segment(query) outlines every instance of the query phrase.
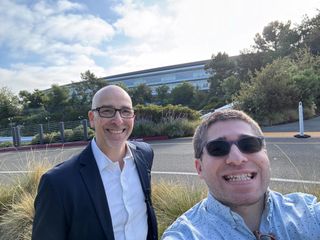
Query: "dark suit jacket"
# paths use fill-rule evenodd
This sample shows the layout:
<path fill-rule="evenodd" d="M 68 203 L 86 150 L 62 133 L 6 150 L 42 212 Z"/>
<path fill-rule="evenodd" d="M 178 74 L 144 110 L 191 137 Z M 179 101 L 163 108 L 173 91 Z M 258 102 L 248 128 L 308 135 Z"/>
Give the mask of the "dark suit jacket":
<path fill-rule="evenodd" d="M 32 236 L 32 240 L 83 240 L 87 239 L 102 240 L 114 240 L 114 237 L 111 218 L 101 177 L 91 148 L 90 143 L 80 154 L 60 164 L 42 176 L 38 189 L 38 193 L 35 202 L 35 215 L 33 223 Z M 148 144 L 141 142 L 129 142 L 145 196 L 148 219 L 148 240 L 157 240 L 157 224 L 155 215 L 150 198 L 151 192 L 150 182 L 151 178 L 151 170 L 153 159 L 153 151 Z"/>

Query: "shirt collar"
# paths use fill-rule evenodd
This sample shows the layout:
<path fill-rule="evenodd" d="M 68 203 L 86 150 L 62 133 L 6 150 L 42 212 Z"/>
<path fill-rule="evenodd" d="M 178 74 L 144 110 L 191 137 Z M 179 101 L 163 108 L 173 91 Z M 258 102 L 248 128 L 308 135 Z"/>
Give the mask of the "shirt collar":
<path fill-rule="evenodd" d="M 230 223 L 230 225 L 236 228 L 237 224 L 241 223 L 244 224 L 244 220 L 243 219 L 240 215 L 235 212 L 234 212 L 227 206 L 223 204 L 214 198 L 214 196 L 209 192 L 206 203 L 206 209 L 209 214 L 218 215 L 226 221 Z M 267 214 L 267 220 L 271 219 L 272 215 L 272 199 L 270 195 L 270 190 L 268 189 L 266 193 L 265 200 L 265 207 L 263 213 L 263 214 Z"/>
<path fill-rule="evenodd" d="M 95 139 L 93 138 L 91 142 L 91 146 L 93 153 L 95 159 L 97 163 L 99 171 L 101 172 L 103 170 L 107 168 L 112 168 L 116 163 L 109 159 L 107 155 L 102 152 L 96 143 Z M 123 159 L 125 161 L 132 160 L 133 158 L 133 156 L 130 148 L 128 144 L 126 144 L 126 154 Z"/>
<path fill-rule="evenodd" d="M 272 201 L 273 203 L 273 200 L 270 193 L 270 190 L 269 187 L 266 193 L 265 200 L 265 205 L 263 213 L 263 216 L 267 216 L 266 217 L 269 222 L 271 218 L 272 219 L 273 206 Z"/>

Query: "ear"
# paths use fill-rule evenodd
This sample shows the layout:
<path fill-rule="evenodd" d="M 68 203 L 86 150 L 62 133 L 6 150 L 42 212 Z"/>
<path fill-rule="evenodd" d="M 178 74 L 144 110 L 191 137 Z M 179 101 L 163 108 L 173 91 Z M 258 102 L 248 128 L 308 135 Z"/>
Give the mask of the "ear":
<path fill-rule="evenodd" d="M 202 161 L 199 159 L 195 159 L 195 167 L 200 178 L 202 178 Z"/>
<path fill-rule="evenodd" d="M 88 117 L 91 129 L 92 128 L 94 128 L 94 124 L 95 126 L 94 121 L 94 112 L 90 110 L 88 112 Z"/>

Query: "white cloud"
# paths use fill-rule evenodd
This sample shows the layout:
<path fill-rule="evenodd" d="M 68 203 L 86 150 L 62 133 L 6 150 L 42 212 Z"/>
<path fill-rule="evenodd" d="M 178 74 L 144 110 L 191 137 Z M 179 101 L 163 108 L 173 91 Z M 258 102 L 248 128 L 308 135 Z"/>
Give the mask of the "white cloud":
<path fill-rule="evenodd" d="M 70 45 L 71 48 L 75 43 L 82 45 L 83 48 L 98 48 L 100 44 L 110 39 L 114 36 L 114 31 L 111 25 L 99 18 L 86 14 L 70 14 L 65 11 L 75 9 L 82 9 L 81 5 L 72 3 L 67 1 L 58 1 L 56 5 L 48 5 L 42 1 L 33 7 L 27 8 L 23 6 L 12 3 L 6 0 L 2 0 L 4 4 L 0 4 L 0 19 L 3 24 L 2 30 L 0 33 L 0 43 L 8 46 L 13 52 L 19 50 L 28 54 L 39 54 L 45 56 L 49 55 L 48 47 L 55 45 Z M 92 54 L 99 51 L 99 48 L 96 51 L 86 50 L 85 53 Z M 55 50 L 55 53 L 59 52 L 59 48 L 50 48 Z M 7 14 L 7 8 L 11 9 Z"/>
<path fill-rule="evenodd" d="M 105 76 L 105 71 L 94 62 L 94 57 L 104 55 L 105 53 L 105 43 L 114 37 L 115 32 L 112 26 L 107 22 L 86 12 L 81 12 L 87 9 L 82 5 L 64 0 L 57 1 L 50 4 L 44 1 L 40 1 L 33 6 L 22 5 L 9 0 L 1 0 L 0 7 L 0 19 L 1 25 L 0 32 L 0 47 L 5 48 L 8 57 L 15 60 L 9 68 L 1 68 L 0 73 L 1 85 L 5 85 L 12 89 L 16 93 L 21 90 L 28 90 L 49 88 L 51 84 L 64 84 L 80 80 L 80 73 L 89 69 L 100 76 Z"/>
<path fill-rule="evenodd" d="M 6 48 L 8 54 L 7 58 L 15 60 L 8 68 L 0 67 L 0 74 L 1 84 L 8 86 L 16 92 L 25 89 L 31 91 L 36 88 L 43 89 L 53 84 L 64 84 L 80 80 L 80 74 L 88 69 L 98 76 L 103 76 L 150 68 L 200 60 L 209 59 L 211 55 L 221 51 L 233 55 L 239 54 L 240 50 L 251 47 L 255 34 L 262 31 L 267 24 L 274 20 L 285 21 L 290 20 L 294 23 L 300 23 L 303 15 L 315 16 L 316 12 L 316 7 L 320 5 L 320 0 L 280 0 L 259 1 L 255 0 L 226 0 L 222 1 L 214 0 L 169 0 L 157 1 L 135 0 L 111 1 L 119 19 L 112 19 L 104 20 L 89 12 L 89 8 L 82 4 L 65 0 L 51 1 L 41 0 L 30 6 L 9 0 L 0 0 L 0 48 Z M 97 64 L 97 57 L 102 62 L 108 62 L 103 66 Z"/>
<path fill-rule="evenodd" d="M 211 55 L 220 52 L 225 52 L 231 55 L 238 55 L 240 51 L 251 46 L 256 33 L 261 32 L 268 23 L 277 20 L 286 22 L 291 19 L 293 23 L 300 23 L 304 14 L 310 14 L 314 16 L 316 12 L 316 6 L 320 5 L 320 0 L 311 0 L 307 3 L 299 0 L 284 1 L 272 0 L 268 1 L 244 0 L 227 0 L 223 1 L 211 0 L 177 0 L 155 1 L 153 5 L 145 5 L 140 1 L 129 0 L 118 5 L 115 9 L 121 16 L 114 25 L 118 31 L 127 36 L 131 40 L 120 48 L 110 50 L 110 55 L 116 64 L 107 71 L 113 74 L 167 65 L 199 60 L 209 59 Z"/>
<path fill-rule="evenodd" d="M 1 80 L 0 87 L 7 87 L 17 94 L 20 90 L 26 90 L 31 92 L 35 89 L 39 89 L 41 90 L 49 88 L 53 84 L 64 85 L 72 82 L 76 82 L 81 80 L 80 73 L 84 73 L 85 71 L 89 70 L 99 77 L 105 76 L 105 72 L 104 69 L 96 65 L 94 61 L 84 55 L 79 55 L 70 60 L 67 65 L 58 65 L 45 67 L 28 65 L 26 64 L 18 64 L 13 66 L 10 70 L 6 69 L 0 68 L 0 75 Z"/>

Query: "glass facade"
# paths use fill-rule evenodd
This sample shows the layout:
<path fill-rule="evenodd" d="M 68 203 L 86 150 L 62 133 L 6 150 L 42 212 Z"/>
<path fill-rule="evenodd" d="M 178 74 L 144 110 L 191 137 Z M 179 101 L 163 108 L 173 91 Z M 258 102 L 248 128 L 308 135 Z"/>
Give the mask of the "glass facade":
<path fill-rule="evenodd" d="M 206 61 L 201 61 L 189 63 L 174 65 L 170 66 L 151 69 L 128 73 L 104 77 L 109 83 L 119 83 L 121 82 L 130 88 L 138 86 L 140 84 L 145 84 L 151 87 L 154 93 L 156 88 L 162 85 L 167 85 L 171 90 L 179 84 L 186 82 L 190 83 L 200 90 L 205 90 L 209 89 L 208 81 L 209 74 L 205 72 L 204 67 L 209 60 L 204 60 Z"/>

